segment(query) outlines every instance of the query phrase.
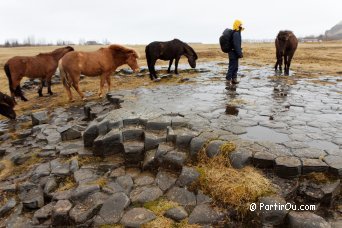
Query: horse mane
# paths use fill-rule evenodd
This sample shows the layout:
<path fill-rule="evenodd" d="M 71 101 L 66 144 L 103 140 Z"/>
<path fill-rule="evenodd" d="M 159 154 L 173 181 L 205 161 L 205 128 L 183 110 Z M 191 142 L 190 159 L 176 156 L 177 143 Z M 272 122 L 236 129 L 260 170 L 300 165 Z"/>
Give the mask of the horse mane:
<path fill-rule="evenodd" d="M 132 54 L 135 56 L 133 57 L 139 58 L 139 54 L 133 49 L 120 45 L 116 44 L 113 44 L 108 47 L 108 48 L 112 50 L 113 51 L 118 52 L 124 54 Z"/>
<path fill-rule="evenodd" d="M 39 53 L 37 56 L 53 55 L 60 52 L 62 50 L 67 49 L 71 51 L 75 51 L 73 50 L 75 49 L 70 46 L 68 46 L 64 47 L 58 48 L 50 52 Z"/>

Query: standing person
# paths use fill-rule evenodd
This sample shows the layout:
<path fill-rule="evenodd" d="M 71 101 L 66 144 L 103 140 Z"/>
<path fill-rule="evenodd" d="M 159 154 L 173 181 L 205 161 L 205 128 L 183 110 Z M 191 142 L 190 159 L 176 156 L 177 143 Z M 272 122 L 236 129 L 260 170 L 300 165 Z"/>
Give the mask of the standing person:
<path fill-rule="evenodd" d="M 228 71 L 226 75 L 226 79 L 232 84 L 238 84 L 237 78 L 237 74 L 239 65 L 239 58 L 243 58 L 243 55 L 241 45 L 241 33 L 244 29 L 242 26 L 242 22 L 239 20 L 235 20 L 233 26 L 233 30 L 230 50 L 228 52 L 229 60 L 229 64 Z"/>

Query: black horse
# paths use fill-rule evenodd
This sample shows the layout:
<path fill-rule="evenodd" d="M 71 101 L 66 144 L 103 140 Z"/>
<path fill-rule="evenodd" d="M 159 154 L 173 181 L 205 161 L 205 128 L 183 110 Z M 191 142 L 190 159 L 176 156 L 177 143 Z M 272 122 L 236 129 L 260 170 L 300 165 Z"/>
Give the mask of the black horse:
<path fill-rule="evenodd" d="M 12 119 L 16 119 L 16 114 L 14 110 L 13 109 L 15 105 L 13 98 L 7 95 L 0 92 L 0 114 L 8 118 Z"/>
<path fill-rule="evenodd" d="M 284 30 L 286 31 L 281 31 L 279 32 L 275 41 L 276 51 L 276 56 L 277 60 L 275 66 L 275 70 L 276 72 L 279 66 L 280 73 L 282 70 L 283 58 L 284 60 L 284 64 L 285 68 L 284 70 L 285 75 L 289 75 L 289 71 L 291 63 L 292 58 L 296 50 L 298 45 L 298 41 L 296 37 L 293 33 L 292 31 L 288 31 Z"/>
<path fill-rule="evenodd" d="M 175 61 L 175 73 L 178 74 L 178 63 L 181 56 L 184 55 L 188 58 L 188 61 L 191 67 L 194 68 L 196 67 L 197 54 L 189 45 L 183 42 L 178 39 L 175 39 L 170 41 L 164 42 L 160 42 L 156 41 L 151 43 L 147 45 L 145 49 L 146 57 L 150 75 L 151 80 L 157 79 L 155 68 L 155 64 L 158 59 L 165 60 L 169 60 L 169 64 L 168 73 L 170 73 L 170 69 L 174 59 Z"/>

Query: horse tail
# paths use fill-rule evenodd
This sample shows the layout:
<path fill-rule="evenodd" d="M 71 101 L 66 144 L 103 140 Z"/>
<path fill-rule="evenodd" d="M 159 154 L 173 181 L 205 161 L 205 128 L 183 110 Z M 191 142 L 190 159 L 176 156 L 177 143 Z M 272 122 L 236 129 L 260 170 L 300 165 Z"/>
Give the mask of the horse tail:
<path fill-rule="evenodd" d="M 70 89 L 71 85 L 70 80 L 69 80 L 67 72 L 65 71 L 63 67 L 62 60 L 60 60 L 58 66 L 61 79 L 64 86 L 65 87 L 67 88 L 68 86 Z"/>
<path fill-rule="evenodd" d="M 59 72 L 61 79 L 62 82 L 65 87 L 67 86 L 66 72 L 65 72 L 63 67 L 62 64 L 61 60 L 60 59 L 58 66 Z"/>
<path fill-rule="evenodd" d="M 148 64 L 149 65 L 151 61 L 151 58 L 149 49 L 149 45 L 148 44 L 145 48 L 146 59 Z"/>
<path fill-rule="evenodd" d="M 12 94 L 14 91 L 12 87 L 13 83 L 12 84 L 12 79 L 10 70 L 9 65 L 7 62 L 4 66 L 4 70 L 8 79 L 9 89 Z"/>

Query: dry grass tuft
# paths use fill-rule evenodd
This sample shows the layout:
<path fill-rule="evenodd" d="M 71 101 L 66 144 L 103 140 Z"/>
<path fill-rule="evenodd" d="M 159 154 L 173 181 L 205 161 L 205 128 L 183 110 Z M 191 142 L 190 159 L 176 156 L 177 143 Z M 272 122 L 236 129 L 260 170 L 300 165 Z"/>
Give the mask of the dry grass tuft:
<path fill-rule="evenodd" d="M 14 168 L 14 164 L 11 161 L 7 160 L 2 160 L 0 163 L 4 166 L 2 170 L 0 172 L 0 181 L 4 180 L 5 179 L 12 174 Z"/>
<path fill-rule="evenodd" d="M 174 227 L 174 223 L 173 220 L 170 219 L 162 216 L 158 216 L 157 218 L 153 220 L 148 223 L 143 225 L 142 228 L 158 228 Z"/>
<path fill-rule="evenodd" d="M 163 227 L 184 228 L 198 228 L 202 226 L 197 225 L 190 225 L 186 219 L 181 221 L 180 223 L 177 223 L 170 219 L 163 216 L 163 215 L 166 211 L 179 205 L 175 202 L 169 201 L 163 198 L 160 198 L 156 200 L 151 202 L 148 202 L 144 204 L 144 208 L 148 209 L 155 213 L 157 217 L 156 219 L 142 226 L 142 227 L 147 228 L 158 228 Z"/>
<path fill-rule="evenodd" d="M 43 159 L 37 156 L 37 151 L 31 155 L 31 157 L 22 164 L 17 166 L 12 163 L 14 162 L 7 160 L 2 160 L 1 163 L 5 165 L 4 169 L 0 172 L 0 181 L 5 179 L 9 177 L 10 176 L 16 176 L 22 174 L 27 171 L 36 166 L 36 165 L 41 163 L 42 160 Z"/>
<path fill-rule="evenodd" d="M 79 156 L 78 158 L 78 162 L 80 167 L 84 165 L 95 164 L 102 161 L 103 159 L 101 157 L 91 156 Z"/>
<path fill-rule="evenodd" d="M 178 204 L 174 202 L 166 200 L 166 199 L 161 198 L 154 201 L 148 202 L 143 205 L 144 207 L 144 208 L 148 209 L 152 211 L 157 215 L 158 215 L 162 216 L 166 211 L 174 207 L 178 206 Z"/>
<path fill-rule="evenodd" d="M 118 224 L 112 224 L 114 225 L 107 224 L 109 225 L 104 224 L 106 225 L 101 225 L 98 227 L 103 228 L 122 228 L 125 226 Z"/>
<path fill-rule="evenodd" d="M 73 180 L 72 176 L 69 176 L 65 178 L 64 181 L 60 182 L 59 187 L 59 188 L 55 191 L 60 192 L 72 189 L 72 188 L 76 187 L 76 183 L 74 179 Z"/>
<path fill-rule="evenodd" d="M 89 184 L 94 184 L 98 185 L 102 188 L 107 185 L 108 181 L 108 179 L 104 177 L 101 177 L 96 180 L 88 183 Z"/>
<path fill-rule="evenodd" d="M 252 167 L 248 167 L 238 170 L 231 167 L 228 154 L 236 149 L 235 144 L 231 142 L 229 142 L 222 145 L 220 154 L 212 159 L 208 158 L 204 149 L 200 152 L 198 163 L 196 167 L 200 175 L 198 186 L 205 194 L 208 194 L 217 201 L 227 205 L 231 205 L 242 215 L 246 213 L 250 203 L 257 201 L 259 197 L 275 192 L 271 183 L 260 171 Z"/>
<path fill-rule="evenodd" d="M 227 142 L 223 144 L 220 148 L 221 153 L 225 156 L 228 156 L 229 154 L 230 153 L 234 151 L 235 151 L 236 147 L 235 143 L 231 142 Z"/>
<path fill-rule="evenodd" d="M 32 128 L 32 122 L 30 121 L 26 121 L 28 122 L 24 122 L 20 124 L 20 129 L 28 129 Z"/>
<path fill-rule="evenodd" d="M 176 228 L 197 228 L 204 227 L 197 224 L 189 224 L 187 219 L 185 219 L 183 220 L 179 223 L 175 223 L 173 227 Z"/>
<path fill-rule="evenodd" d="M 332 176 L 326 173 L 318 172 L 312 172 L 314 173 L 310 173 L 305 176 L 304 177 L 304 178 L 319 184 L 322 183 L 326 183 L 334 181 L 335 179 L 337 179 Z"/>

